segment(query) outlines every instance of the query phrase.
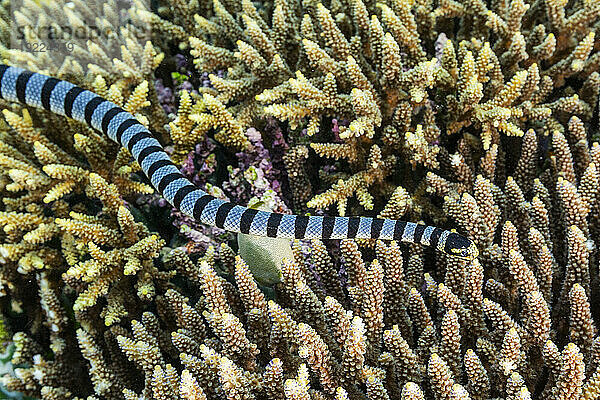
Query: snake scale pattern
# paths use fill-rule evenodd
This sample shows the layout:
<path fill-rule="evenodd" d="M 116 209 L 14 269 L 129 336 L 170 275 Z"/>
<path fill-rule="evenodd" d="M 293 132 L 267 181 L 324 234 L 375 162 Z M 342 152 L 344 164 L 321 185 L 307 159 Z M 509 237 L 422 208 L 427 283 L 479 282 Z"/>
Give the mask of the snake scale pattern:
<path fill-rule="evenodd" d="M 221 200 L 208 194 L 184 177 L 149 130 L 132 115 L 113 103 L 92 92 L 65 81 L 11 66 L 0 65 L 0 98 L 43 109 L 86 123 L 130 151 L 156 190 L 173 206 L 185 214 L 204 224 L 211 225 L 230 231 L 267 237 L 309 239 L 372 239 L 393 240 L 430 246 L 450 255 L 468 259 L 478 257 L 477 247 L 471 240 L 457 233 L 431 226 L 398 220 L 364 217 L 307 216 L 281 214 L 253 209 Z"/>

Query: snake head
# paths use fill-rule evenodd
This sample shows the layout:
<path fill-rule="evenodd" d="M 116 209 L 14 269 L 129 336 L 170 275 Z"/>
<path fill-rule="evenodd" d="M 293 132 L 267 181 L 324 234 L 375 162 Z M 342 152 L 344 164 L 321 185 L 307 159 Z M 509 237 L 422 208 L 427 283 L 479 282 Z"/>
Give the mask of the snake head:
<path fill-rule="evenodd" d="M 448 237 L 446 241 L 444 250 L 447 254 L 468 260 L 472 260 L 479 256 L 479 251 L 475 243 L 466 237 L 457 233 L 452 232 Z"/>

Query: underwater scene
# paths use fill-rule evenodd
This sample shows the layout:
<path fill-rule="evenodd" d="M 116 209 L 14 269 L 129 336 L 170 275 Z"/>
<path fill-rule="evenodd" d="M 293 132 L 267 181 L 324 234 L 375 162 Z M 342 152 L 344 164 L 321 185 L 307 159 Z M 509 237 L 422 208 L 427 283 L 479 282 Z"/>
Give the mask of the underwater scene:
<path fill-rule="evenodd" d="M 0 395 L 0 399 L 55 400 L 600 400 L 600 0 L 0 0 Z"/>

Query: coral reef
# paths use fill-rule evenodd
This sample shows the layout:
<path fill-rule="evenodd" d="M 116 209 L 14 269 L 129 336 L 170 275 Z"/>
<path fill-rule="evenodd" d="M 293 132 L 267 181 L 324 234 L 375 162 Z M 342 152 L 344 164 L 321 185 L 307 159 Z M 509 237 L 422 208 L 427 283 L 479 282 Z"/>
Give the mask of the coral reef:
<path fill-rule="evenodd" d="M 273 2 L 214 2 L 190 21 L 186 16 L 199 12 L 193 3 L 187 6 L 174 2 L 162 9 L 160 16 L 140 10 L 141 17 L 166 34 L 176 29 L 191 32 L 188 40 L 194 62 L 200 71 L 227 70 L 226 75 L 208 74 L 212 87 L 203 89 L 227 107 L 243 127 L 264 116 L 271 116 L 289 123 L 290 128 L 300 127 L 311 139 L 311 146 L 319 156 L 342 161 L 347 172 L 329 172 L 321 166 L 325 192 L 312 196 L 308 207 L 324 208 L 335 203 L 340 214 L 344 214 L 351 199 L 354 215 L 373 209 L 377 200 L 380 210 L 399 183 L 418 199 L 410 210 L 415 217 L 428 214 L 429 204 L 418 194 L 422 176 L 413 172 L 416 167 L 439 169 L 441 163 L 457 163 L 461 154 L 455 144 L 473 136 L 470 143 L 486 151 L 501 141 L 501 135 L 522 137 L 528 129 L 535 129 L 539 135 L 551 135 L 569 115 L 576 115 L 584 122 L 590 121 L 597 101 L 600 59 L 594 50 L 599 8 L 597 2 L 585 1 L 572 6 L 548 0 L 529 4 L 523 1 L 503 2 L 489 6 L 483 1 L 393 1 L 376 3 L 360 0 L 334 1 L 327 7 L 319 2 L 282 1 Z M 332 117 L 347 120 L 348 124 L 336 127 L 335 141 L 325 128 Z M 577 78 L 580 83 L 567 89 L 567 80 Z"/>
<path fill-rule="evenodd" d="M 596 1 L 372 0 L 168 1 L 145 6 L 141 1 L 131 2 L 127 17 L 156 30 L 151 42 L 141 41 L 114 18 L 115 1 L 93 10 L 84 1 L 24 2 L 18 20 L 34 27 L 54 18 L 58 25 L 74 24 L 90 12 L 115 33 L 103 46 L 92 41 L 59 64 L 49 56 L 9 48 L 11 16 L 6 1 L 0 3 L 0 56 L 13 64 L 71 80 L 123 106 L 160 136 L 186 176 L 215 196 L 284 212 L 366 214 L 455 226 L 476 242 L 481 255 L 471 263 L 412 246 L 371 241 L 293 242 L 278 271 L 259 271 L 248 255 L 247 247 L 219 229 L 205 227 L 170 209 L 151 189 L 128 153 L 87 127 L 51 114 L 2 102 L 4 121 L 0 127 L 0 293 L 3 330 L 12 335 L 12 366 L 2 379 L 5 388 L 39 399 L 255 399 L 259 400 L 352 399 L 592 400 L 600 398 L 600 157 L 598 103 L 600 87 L 600 3 Z"/>

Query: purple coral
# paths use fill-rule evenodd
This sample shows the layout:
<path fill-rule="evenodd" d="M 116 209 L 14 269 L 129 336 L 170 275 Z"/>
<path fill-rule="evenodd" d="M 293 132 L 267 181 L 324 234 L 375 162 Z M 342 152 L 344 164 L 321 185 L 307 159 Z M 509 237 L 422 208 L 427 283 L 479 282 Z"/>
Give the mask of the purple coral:
<path fill-rule="evenodd" d="M 254 128 L 248 128 L 246 134 L 252 145 L 252 149 L 248 151 L 236 153 L 238 160 L 238 165 L 236 168 L 230 167 L 229 172 L 230 177 L 229 181 L 223 184 L 223 188 L 230 194 L 234 201 L 246 204 L 252 197 L 261 198 L 269 190 L 274 193 L 273 199 L 276 212 L 289 212 L 289 210 L 281 198 L 282 192 L 282 170 L 275 167 L 271 159 L 270 151 L 265 147 L 261 133 Z M 282 148 L 288 146 L 283 139 L 283 136 L 276 132 L 272 143 L 276 143 L 276 153 L 278 157 Z"/>
<path fill-rule="evenodd" d="M 212 195 L 240 204 L 247 204 L 253 198 L 262 200 L 270 208 L 278 212 L 289 213 L 290 211 L 282 199 L 283 165 L 283 155 L 288 147 L 281 130 L 273 120 L 265 129 L 265 138 L 254 128 L 249 128 L 246 134 L 252 145 L 251 150 L 236 153 L 237 166 L 228 166 L 229 178 L 221 184 L 222 190 L 210 184 L 216 180 L 217 162 L 215 152 L 219 150 L 217 143 L 207 136 L 202 142 L 196 144 L 194 151 L 190 152 L 182 164 L 180 171 L 195 184 L 203 188 Z M 228 233 L 221 229 L 203 225 L 188 217 L 176 210 L 172 210 L 173 223 L 185 237 L 191 241 L 189 251 L 201 251 L 223 239 Z M 265 140 L 269 143 L 268 148 L 265 144 Z"/>
<path fill-rule="evenodd" d="M 339 134 L 340 132 L 340 127 L 348 127 L 349 123 L 349 121 L 345 119 L 339 120 L 335 118 L 334 117 L 331 121 L 332 125 L 332 132 L 334 135 L 334 142 L 337 143 L 341 143 L 345 142 L 340 138 Z"/>
<path fill-rule="evenodd" d="M 190 152 L 184 161 L 180 169 L 181 173 L 196 185 L 206 188 L 210 186 L 209 180 L 216 170 L 216 163 L 215 150 L 218 145 L 211 139 L 205 136 L 205 140 L 196 144 L 194 151 Z M 228 235 L 226 231 L 216 227 L 208 226 L 204 225 L 185 215 L 178 210 L 172 209 L 171 216 L 173 219 L 173 225 L 177 227 L 182 234 L 194 244 L 192 251 L 203 251 L 211 245 L 217 245 L 216 238 L 222 238 Z M 211 194 L 221 197 L 218 193 L 211 192 Z"/>
<path fill-rule="evenodd" d="M 172 114 L 176 112 L 175 97 L 173 91 L 170 87 L 165 86 L 162 79 L 155 79 L 155 86 L 159 102 L 167 114 Z"/>
<path fill-rule="evenodd" d="M 195 146 L 194 151 L 190 152 L 181 165 L 180 171 L 197 186 L 206 188 L 207 192 L 224 199 L 230 200 L 239 204 L 247 204 L 253 198 L 262 199 L 268 206 L 276 211 L 286 213 L 290 212 L 282 198 L 286 184 L 283 157 L 288 147 L 280 127 L 275 119 L 269 118 L 266 123 L 264 136 L 254 128 L 247 129 L 246 134 L 252 145 L 252 150 L 236 153 L 237 165 L 228 165 L 228 179 L 221 184 L 222 190 L 210 184 L 216 180 L 217 160 L 215 153 L 218 145 L 212 139 L 207 137 Z M 210 245 L 216 245 L 215 239 L 227 234 L 221 229 L 202 225 L 173 208 L 171 215 L 174 224 L 184 236 L 194 243 L 194 250 L 203 250 Z M 157 79 L 156 86 L 160 103 L 168 114 L 175 115 L 177 108 L 178 93 L 182 90 L 198 93 L 190 79 L 178 83 L 175 78 L 171 81 L 173 89 L 164 85 L 164 81 Z M 174 58 L 179 73 L 189 76 L 188 58 L 178 53 Z M 212 87 L 207 71 L 200 75 L 198 84 L 202 88 Z M 151 204 L 161 207 L 165 206 L 164 201 L 159 205 L 160 200 L 151 198 Z M 226 74 L 220 70 L 214 73 L 221 78 Z"/>

